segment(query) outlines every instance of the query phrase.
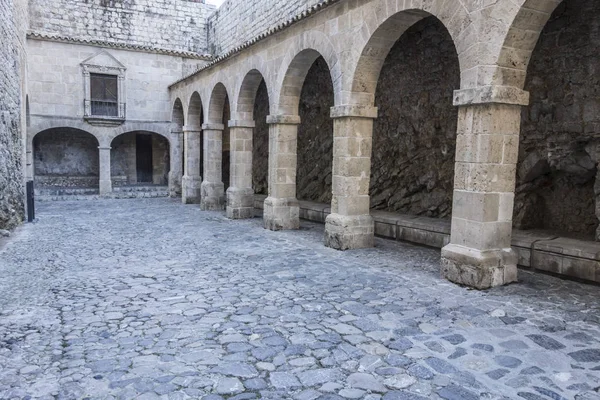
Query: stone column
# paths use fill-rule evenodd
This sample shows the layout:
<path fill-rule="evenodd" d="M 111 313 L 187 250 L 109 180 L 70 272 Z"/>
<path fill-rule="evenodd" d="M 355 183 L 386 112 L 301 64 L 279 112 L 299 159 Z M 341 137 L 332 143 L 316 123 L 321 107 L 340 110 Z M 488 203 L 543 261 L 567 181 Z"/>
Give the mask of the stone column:
<path fill-rule="evenodd" d="M 184 160 L 183 159 L 183 132 L 172 131 L 171 133 L 174 139 L 170 144 L 170 160 L 169 185 L 169 189 L 170 197 L 174 198 L 179 196 L 182 192 L 182 177 L 183 173 L 182 169 Z"/>
<path fill-rule="evenodd" d="M 331 208 L 331 214 L 326 218 L 325 237 L 325 245 L 334 249 L 343 250 L 374 247 L 374 221 L 370 214 L 370 201 L 369 192 L 371 164 L 373 121 L 377 116 L 377 108 L 368 106 L 340 106 L 331 108 L 331 116 L 334 120 L 333 170 L 332 187 L 333 194 Z"/>
<path fill-rule="evenodd" d="M 184 155 L 184 174 L 182 178 L 182 202 L 185 204 L 199 204 L 201 199 L 201 186 L 202 178 L 200 175 L 200 143 L 202 132 L 198 130 L 194 130 L 184 127 L 183 130 L 185 154 Z"/>
<path fill-rule="evenodd" d="M 222 137 L 224 128 L 224 124 L 213 124 L 203 124 L 204 138 L 204 180 L 201 186 L 201 209 L 217 211 L 224 209 L 225 198 L 224 189 L 224 185 L 222 181 Z"/>
<path fill-rule="evenodd" d="M 264 228 L 272 230 L 280 230 L 299 229 L 299 205 L 296 196 L 297 150 L 297 134 L 300 117 L 293 115 L 271 115 L 266 118 L 269 125 L 269 153 L 268 196 L 264 203 Z"/>
<path fill-rule="evenodd" d="M 104 147 L 99 145 L 99 194 L 102 196 L 109 195 L 112 191 L 111 168 L 111 147 L 109 146 Z"/>
<path fill-rule="evenodd" d="M 227 198 L 227 205 L 226 209 L 227 217 L 233 219 L 245 219 L 254 217 L 254 191 L 252 185 L 253 128 L 255 127 L 254 121 L 233 120 L 229 121 L 230 135 L 231 170 L 230 185 L 226 192 Z"/>
<path fill-rule="evenodd" d="M 512 220 L 521 116 L 521 106 L 528 103 L 528 93 L 515 88 L 503 87 L 486 87 L 455 92 L 455 105 L 459 106 L 452 222 L 450 243 L 442 249 L 441 271 L 442 276 L 456 283 L 480 289 L 485 289 L 517 281 L 517 256 L 511 248 Z"/>

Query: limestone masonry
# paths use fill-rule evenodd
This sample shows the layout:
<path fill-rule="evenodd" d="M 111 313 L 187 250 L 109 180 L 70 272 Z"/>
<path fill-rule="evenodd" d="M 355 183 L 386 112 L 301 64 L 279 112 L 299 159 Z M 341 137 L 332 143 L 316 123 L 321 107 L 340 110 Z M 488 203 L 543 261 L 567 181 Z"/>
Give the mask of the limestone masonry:
<path fill-rule="evenodd" d="M 200 0 L 54 0 L 8 1 L 1 2 L 3 27 L 0 157 L 0 229 L 12 229 L 25 218 L 24 183 L 33 180 L 38 201 L 73 198 L 172 196 L 206 211 L 223 211 L 230 219 L 248 219 L 261 210 L 266 230 L 298 230 L 301 218 L 325 222 L 324 244 L 339 251 L 373 247 L 375 235 L 442 248 L 441 275 L 456 283 L 484 289 L 517 281 L 517 265 L 600 283 L 600 81 L 598 77 L 600 42 L 600 4 L 591 0 L 503 0 L 485 1 L 413 0 L 227 0 L 218 10 Z"/>

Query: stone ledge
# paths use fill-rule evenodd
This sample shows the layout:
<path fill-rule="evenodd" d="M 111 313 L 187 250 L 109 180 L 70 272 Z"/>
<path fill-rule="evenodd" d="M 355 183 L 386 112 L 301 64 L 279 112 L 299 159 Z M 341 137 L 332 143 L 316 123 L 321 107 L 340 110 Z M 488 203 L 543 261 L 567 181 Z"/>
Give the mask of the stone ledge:
<path fill-rule="evenodd" d="M 600 283 L 600 242 L 596 242 L 560 237 L 551 233 L 542 231 L 527 231 L 513 230 L 512 241 L 512 247 L 518 258 L 517 262 L 519 266 L 571 277 Z M 447 220 L 372 210 L 371 215 L 375 222 L 375 235 L 384 238 L 415 243 L 437 248 L 441 248 L 450 243 L 450 236 L 451 222 Z M 330 213 L 330 205 L 321 203 L 306 201 L 299 201 L 300 209 L 300 218 L 311 221 L 323 223 Z M 255 195 L 255 216 L 262 216 L 263 202 L 267 196 L 261 195 Z"/>
<path fill-rule="evenodd" d="M 458 106 L 488 104 L 493 103 L 525 106 L 529 105 L 529 92 L 523 90 L 515 87 L 503 86 L 483 86 L 483 87 L 464 89 L 454 91 L 454 100 L 453 105 Z"/>

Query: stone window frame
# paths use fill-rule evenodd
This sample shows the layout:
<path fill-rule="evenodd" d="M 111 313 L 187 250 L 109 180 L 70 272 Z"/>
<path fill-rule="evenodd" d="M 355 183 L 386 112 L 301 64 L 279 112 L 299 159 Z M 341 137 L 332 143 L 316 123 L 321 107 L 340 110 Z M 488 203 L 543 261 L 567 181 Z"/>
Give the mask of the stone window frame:
<path fill-rule="evenodd" d="M 126 116 L 126 93 L 125 86 L 126 68 L 123 66 L 107 52 L 101 52 L 112 58 L 120 66 L 114 66 L 98 65 L 84 61 L 81 65 L 84 78 L 84 119 L 92 124 L 98 124 L 119 125 L 125 122 Z M 91 104 L 91 74 L 100 74 L 117 76 L 118 94 L 118 116 L 113 116 L 93 115 Z M 92 59 L 96 57 L 95 55 Z"/>

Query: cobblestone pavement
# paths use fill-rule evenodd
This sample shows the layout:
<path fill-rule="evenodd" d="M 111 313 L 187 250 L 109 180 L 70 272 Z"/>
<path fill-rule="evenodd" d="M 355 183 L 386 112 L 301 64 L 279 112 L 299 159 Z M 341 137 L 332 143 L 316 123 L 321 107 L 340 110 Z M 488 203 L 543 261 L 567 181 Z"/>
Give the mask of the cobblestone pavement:
<path fill-rule="evenodd" d="M 38 223 L 24 226 L 0 252 L 0 399 L 86 399 L 188 399 L 409 399 L 600 399 L 600 288 L 521 271 L 521 283 L 485 292 L 467 290 L 438 278 L 438 250 L 378 239 L 377 248 L 343 253 L 322 247 L 323 226 L 304 222 L 301 231 L 272 233 L 261 228 L 261 220 L 228 221 L 222 213 L 207 212 L 166 199 L 47 203 L 40 206 Z"/>

